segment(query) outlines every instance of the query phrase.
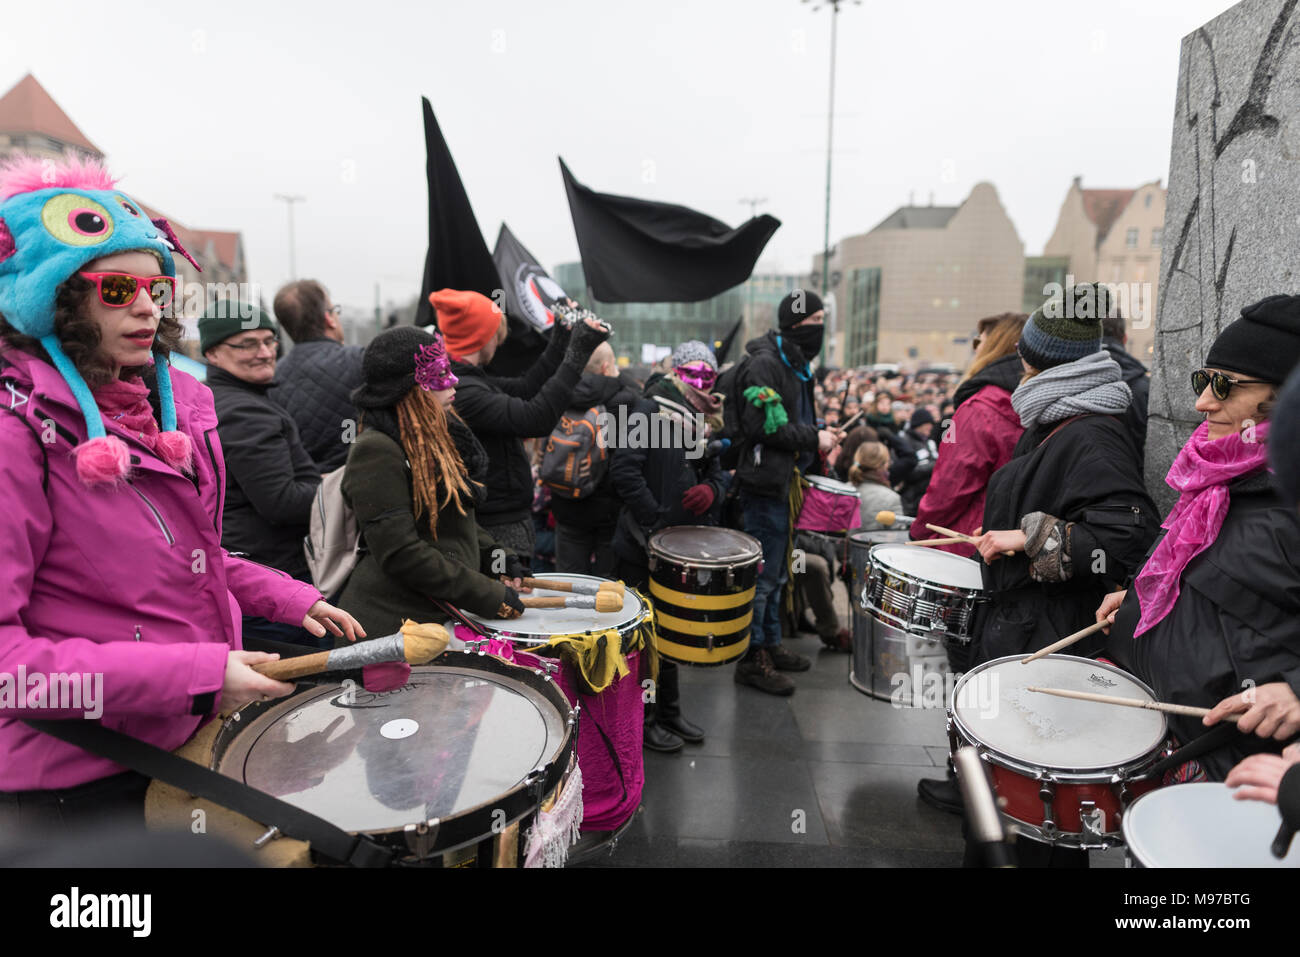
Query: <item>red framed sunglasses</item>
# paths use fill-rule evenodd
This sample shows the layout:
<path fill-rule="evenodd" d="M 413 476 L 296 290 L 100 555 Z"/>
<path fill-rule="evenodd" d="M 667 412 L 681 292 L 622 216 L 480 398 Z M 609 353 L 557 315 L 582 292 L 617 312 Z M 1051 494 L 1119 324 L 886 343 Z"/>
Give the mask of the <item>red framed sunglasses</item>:
<path fill-rule="evenodd" d="M 95 282 L 99 298 L 104 305 L 115 308 L 127 307 L 134 302 L 142 285 L 147 288 L 150 299 L 162 309 L 170 305 L 174 297 L 175 281 L 173 277 L 161 275 L 146 277 L 120 272 L 79 272 L 81 277 Z"/>

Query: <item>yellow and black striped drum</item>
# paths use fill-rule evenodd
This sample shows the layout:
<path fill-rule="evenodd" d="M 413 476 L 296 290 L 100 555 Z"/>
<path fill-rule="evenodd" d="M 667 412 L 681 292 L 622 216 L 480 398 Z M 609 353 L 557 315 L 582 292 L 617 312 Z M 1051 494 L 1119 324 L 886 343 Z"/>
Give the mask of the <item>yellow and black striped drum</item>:
<path fill-rule="evenodd" d="M 736 530 L 702 526 L 679 526 L 660 531 L 650 538 L 647 548 L 650 572 L 650 591 L 655 607 L 657 649 L 662 656 L 683 664 L 703 666 L 723 665 L 740 658 L 749 646 L 755 589 L 763 553 L 759 540 Z"/>

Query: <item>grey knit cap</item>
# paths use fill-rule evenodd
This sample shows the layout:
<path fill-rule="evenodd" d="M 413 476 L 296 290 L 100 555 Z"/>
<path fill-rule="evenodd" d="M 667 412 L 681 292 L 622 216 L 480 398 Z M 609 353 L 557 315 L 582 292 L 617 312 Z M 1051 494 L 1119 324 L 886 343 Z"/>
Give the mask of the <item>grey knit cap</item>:
<path fill-rule="evenodd" d="M 703 342 L 696 340 L 689 340 L 679 345 L 674 351 L 671 358 L 671 363 L 674 368 L 688 365 L 699 362 L 703 362 L 716 372 L 717 368 L 717 360 L 712 350 Z"/>

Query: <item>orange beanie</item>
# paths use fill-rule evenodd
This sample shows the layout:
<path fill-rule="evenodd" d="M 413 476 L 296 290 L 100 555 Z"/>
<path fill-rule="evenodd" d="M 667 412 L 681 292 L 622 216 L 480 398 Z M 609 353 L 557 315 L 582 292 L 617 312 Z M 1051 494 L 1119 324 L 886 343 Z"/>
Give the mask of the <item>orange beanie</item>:
<path fill-rule="evenodd" d="M 448 354 L 455 359 L 476 352 L 488 343 L 497 333 L 501 323 L 502 315 L 491 300 L 477 292 L 445 289 L 430 293 L 429 300 L 437 313 L 437 326 L 444 337 Z"/>

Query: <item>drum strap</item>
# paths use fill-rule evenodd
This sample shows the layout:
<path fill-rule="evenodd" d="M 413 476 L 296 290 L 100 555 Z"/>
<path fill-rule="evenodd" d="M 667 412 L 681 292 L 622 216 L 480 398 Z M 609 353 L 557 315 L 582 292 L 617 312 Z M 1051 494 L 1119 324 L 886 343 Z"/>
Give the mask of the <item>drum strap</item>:
<path fill-rule="evenodd" d="M 1225 722 L 1198 736 L 1188 743 L 1180 747 L 1167 757 L 1159 761 L 1148 770 L 1147 774 L 1153 776 L 1160 775 L 1208 752 L 1223 746 L 1231 738 L 1239 733 L 1235 725 Z"/>
<path fill-rule="evenodd" d="M 393 852 L 362 835 L 351 834 L 313 814 L 263 792 L 150 744 L 104 726 L 95 720 L 26 720 L 30 727 L 179 789 L 189 794 L 204 798 L 266 825 L 276 827 L 286 836 L 309 842 L 314 851 L 337 862 L 355 867 L 384 867 L 393 864 Z"/>

